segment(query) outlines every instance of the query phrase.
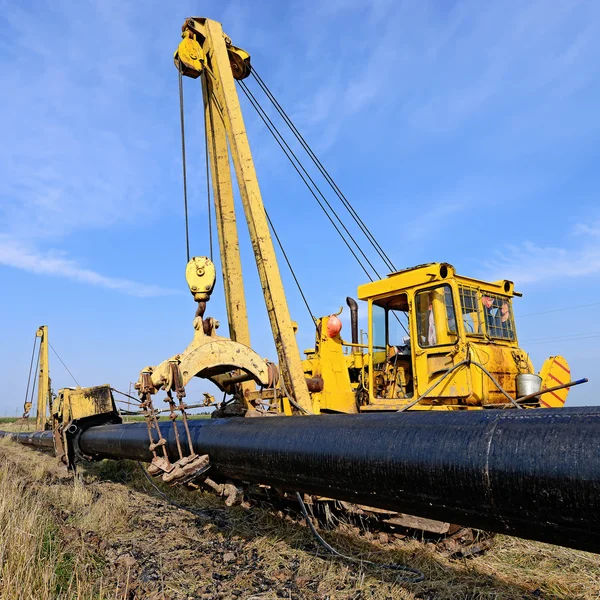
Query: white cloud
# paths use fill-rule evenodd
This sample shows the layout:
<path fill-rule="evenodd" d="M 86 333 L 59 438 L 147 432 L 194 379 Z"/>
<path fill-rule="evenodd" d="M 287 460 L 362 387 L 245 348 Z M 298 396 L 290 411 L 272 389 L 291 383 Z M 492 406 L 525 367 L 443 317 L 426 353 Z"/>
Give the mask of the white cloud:
<path fill-rule="evenodd" d="M 575 156 L 556 142 L 599 127 L 596 94 L 586 93 L 597 80 L 593 66 L 599 57 L 597 3 L 567 1 L 551 5 L 538 0 L 522 5 L 468 1 L 447 5 L 431 1 L 337 0 L 327 3 L 314 1 L 293 6 L 284 27 L 270 29 L 263 15 L 237 2 L 214 11 L 236 43 L 251 51 L 261 73 L 265 62 L 272 69 L 264 78 L 319 154 L 333 146 L 343 132 L 357 131 L 369 148 L 377 145 L 382 154 L 397 155 L 400 171 L 403 156 L 416 154 L 417 146 L 453 135 L 457 155 L 478 144 L 497 162 L 520 158 L 532 148 L 543 154 L 558 148 L 563 155 Z M 0 120 L 4 142 L 0 150 L 0 232 L 19 240 L 28 239 L 34 254 L 46 256 L 74 231 L 138 222 L 155 212 L 158 220 L 165 215 L 163 199 L 169 194 L 157 184 L 173 179 L 175 195 L 180 193 L 177 147 L 176 96 L 164 93 L 174 68 L 164 60 L 166 47 L 171 53 L 178 40 L 171 25 L 172 7 L 156 8 L 141 15 L 129 3 L 84 2 L 77 12 L 63 0 L 52 4 L 47 36 L 31 47 L 28 32 L 29 15 L 15 3 L 0 2 L 8 33 L 1 42 L 0 85 L 9 91 Z M 427 216 L 418 215 L 405 227 L 412 241 L 466 212 L 487 187 L 482 177 L 482 185 L 472 185 L 469 196 L 453 193 L 448 200 L 436 190 L 422 203 Z M 259 160 L 273 140 L 252 135 L 253 148 Z M 152 30 L 151 42 L 140 44 L 138 32 Z M 173 119 L 168 121 L 164 107 L 173 100 Z M 582 225 L 579 234 L 594 235 L 595 227 Z M 590 100 L 568 103 L 579 94 Z M 523 180 L 523 171 L 509 176 Z"/>
<path fill-rule="evenodd" d="M 82 267 L 75 261 L 67 257 L 63 253 L 56 251 L 40 252 L 22 243 L 5 236 L 0 236 L 0 264 L 16 268 L 39 275 L 64 277 L 70 280 L 120 292 L 137 297 L 150 297 L 176 294 L 180 293 L 152 285 L 143 284 L 127 279 L 105 276 L 93 270 Z"/>
<path fill-rule="evenodd" d="M 576 248 L 542 247 L 530 242 L 517 246 L 508 246 L 505 251 L 497 253 L 496 257 L 484 262 L 486 273 L 486 279 L 496 280 L 506 278 L 520 283 L 518 285 L 537 283 L 568 277 L 581 277 L 600 274 L 600 248 L 596 245 L 586 245 Z"/>
<path fill-rule="evenodd" d="M 552 141 L 571 139 L 600 127 L 594 91 L 598 81 L 593 66 L 600 57 L 598 38 L 600 34 L 599 6 L 597 2 L 568 0 L 550 5 L 542 0 L 522 4 L 467 1 L 452 4 L 417 0 L 401 2 L 378 1 L 364 4 L 355 0 L 336 0 L 330 3 L 316 2 L 301 5 L 298 21 L 305 36 L 305 22 L 311 22 L 311 38 L 301 63 L 309 67 L 297 72 L 289 92 L 282 90 L 284 102 L 298 118 L 300 127 L 312 128 L 314 137 L 329 141 L 345 128 L 339 125 L 360 111 L 368 121 L 377 120 L 386 131 L 401 128 L 406 147 L 445 137 L 460 136 L 462 143 L 473 127 L 483 134 L 479 143 L 489 153 L 498 155 L 498 143 L 510 147 L 508 158 L 549 147 Z M 282 52 L 280 80 L 289 80 L 290 57 Z M 290 90 L 308 90 L 298 100 Z M 573 100 L 579 102 L 578 111 L 570 110 Z"/>
<path fill-rule="evenodd" d="M 581 235 L 595 237 L 600 237 L 600 221 L 596 221 L 596 222 L 589 225 L 587 224 L 580 223 L 575 226 L 573 230 L 573 235 Z"/>

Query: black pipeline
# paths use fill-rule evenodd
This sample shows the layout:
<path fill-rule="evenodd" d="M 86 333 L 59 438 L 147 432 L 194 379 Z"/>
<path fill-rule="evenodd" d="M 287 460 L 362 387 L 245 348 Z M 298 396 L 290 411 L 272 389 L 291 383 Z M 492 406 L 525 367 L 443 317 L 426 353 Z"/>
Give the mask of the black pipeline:
<path fill-rule="evenodd" d="M 296 417 L 208 419 L 189 422 L 196 453 L 210 455 L 213 474 L 323 496 L 600 553 L 600 423 L 600 407 L 558 409 L 383 413 L 363 415 L 329 415 Z M 83 433 L 79 442 L 83 452 L 97 458 L 150 460 L 146 424 L 96 426 Z M 44 446 L 50 441 L 49 434 L 20 434 L 21 442 Z M 176 450 L 171 423 L 160 423 L 172 457 Z"/>

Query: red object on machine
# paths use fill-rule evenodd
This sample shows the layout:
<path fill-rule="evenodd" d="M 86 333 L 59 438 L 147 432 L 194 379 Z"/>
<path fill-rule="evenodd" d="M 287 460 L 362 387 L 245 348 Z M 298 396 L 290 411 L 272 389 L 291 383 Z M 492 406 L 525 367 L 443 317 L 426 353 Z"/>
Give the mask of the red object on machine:
<path fill-rule="evenodd" d="M 328 319 L 327 326 L 327 333 L 330 338 L 336 337 L 340 332 L 342 328 L 342 323 L 339 318 L 335 315 L 331 315 Z"/>

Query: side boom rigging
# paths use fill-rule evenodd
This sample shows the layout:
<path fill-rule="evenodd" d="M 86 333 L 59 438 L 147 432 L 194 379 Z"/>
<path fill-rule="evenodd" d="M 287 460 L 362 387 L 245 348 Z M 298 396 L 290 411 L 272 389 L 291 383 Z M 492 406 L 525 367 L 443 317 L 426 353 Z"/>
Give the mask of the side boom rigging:
<path fill-rule="evenodd" d="M 209 151 L 227 307 L 232 339 L 250 345 L 233 196 L 233 187 L 230 179 L 229 156 L 233 163 L 267 309 L 280 366 L 288 397 L 307 412 L 312 412 L 312 404 L 305 378 L 291 318 L 269 228 L 233 76 L 242 79 L 250 72 L 249 55 L 232 45 L 219 23 L 205 18 L 189 18 L 182 27 L 183 41 L 175 55 L 175 63 L 184 75 L 194 78 L 202 76 Z"/>
<path fill-rule="evenodd" d="M 181 77 L 201 78 L 204 105 L 206 145 L 210 166 L 228 319 L 231 339 L 250 347 L 249 324 L 244 291 L 231 171 L 233 163 L 275 343 L 282 377 L 278 383 L 278 372 L 270 373 L 268 389 L 254 390 L 250 380 L 226 387 L 241 403 L 240 415 L 254 408 L 272 414 L 291 414 L 291 404 L 304 413 L 415 410 L 463 410 L 502 407 L 562 406 L 571 385 L 569 365 L 562 356 L 549 357 L 537 375 L 527 354 L 518 345 L 512 309 L 512 296 L 520 296 L 511 281 L 488 282 L 459 275 L 448 263 L 433 263 L 393 272 L 383 279 L 254 96 L 243 80 L 252 73 L 249 54 L 233 45 L 218 23 L 207 18 L 187 18 L 182 28 L 182 39 L 174 58 Z M 261 118 L 371 281 L 358 288 L 358 298 L 368 303 L 368 343 L 358 343 L 358 304 L 351 298 L 347 299 L 353 321 L 351 344 L 340 337 L 341 321 L 334 315 L 315 318 L 316 342 L 301 361 L 277 261 L 236 90 L 236 79 Z M 254 78 L 387 267 L 393 264 L 259 76 Z M 536 396 L 537 392 L 557 382 L 562 386 L 559 394 Z M 374 281 L 352 246 L 358 250 L 378 279 Z M 340 230 L 330 213 L 340 222 Z M 236 381 L 235 373 L 228 381 Z"/>

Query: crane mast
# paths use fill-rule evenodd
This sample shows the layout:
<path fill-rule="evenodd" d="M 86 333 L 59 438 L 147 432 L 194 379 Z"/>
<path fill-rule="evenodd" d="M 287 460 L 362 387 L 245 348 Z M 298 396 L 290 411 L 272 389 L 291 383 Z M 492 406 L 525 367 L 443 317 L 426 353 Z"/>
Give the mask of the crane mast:
<path fill-rule="evenodd" d="M 239 243 L 230 170 L 230 158 L 233 163 L 272 331 L 284 384 L 288 395 L 305 411 L 312 412 L 312 402 L 308 390 L 291 318 L 268 224 L 236 88 L 235 77 L 241 79 L 249 73 L 249 57 L 244 51 L 233 46 L 218 22 L 203 18 L 188 18 L 182 28 L 183 40 L 175 54 L 175 63 L 183 75 L 194 78 L 202 76 L 207 135 L 221 259 L 230 333 L 232 340 L 248 345 L 250 340 L 239 248 Z"/>
<path fill-rule="evenodd" d="M 39 367 L 37 401 L 36 424 L 38 430 L 44 430 L 48 416 L 48 412 L 51 407 L 51 383 L 49 374 L 48 339 L 48 327 L 45 325 L 39 327 L 35 335 L 40 338 Z"/>

